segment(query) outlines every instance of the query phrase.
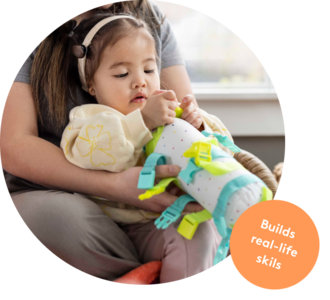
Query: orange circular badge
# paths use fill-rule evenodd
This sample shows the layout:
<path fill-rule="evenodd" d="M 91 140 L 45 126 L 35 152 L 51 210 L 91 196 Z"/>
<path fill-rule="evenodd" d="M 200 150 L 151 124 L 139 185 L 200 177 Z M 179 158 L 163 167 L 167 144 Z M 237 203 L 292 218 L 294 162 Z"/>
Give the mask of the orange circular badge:
<path fill-rule="evenodd" d="M 252 283 L 262 288 L 275 289 L 280 289 L 289 287 L 299 282 L 307 276 L 314 266 L 318 257 L 319 247 L 319 237 L 315 225 L 309 216 L 299 207 L 289 202 L 278 200 L 273 200 L 259 203 L 245 211 L 240 217 L 234 226 L 231 238 L 230 247 L 232 258 L 236 267 L 243 277 Z"/>

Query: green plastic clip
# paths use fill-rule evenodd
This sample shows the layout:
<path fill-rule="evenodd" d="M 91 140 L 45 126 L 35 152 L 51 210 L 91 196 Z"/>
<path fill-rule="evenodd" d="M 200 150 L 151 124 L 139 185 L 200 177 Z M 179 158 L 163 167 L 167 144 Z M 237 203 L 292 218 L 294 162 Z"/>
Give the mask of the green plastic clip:
<path fill-rule="evenodd" d="M 193 213 L 189 215 L 186 215 L 181 222 L 177 230 L 179 234 L 180 234 L 187 239 L 190 240 L 192 239 L 197 229 L 199 224 L 212 218 L 212 216 L 210 212 L 209 213 L 206 209 L 202 211 L 197 213 Z"/>

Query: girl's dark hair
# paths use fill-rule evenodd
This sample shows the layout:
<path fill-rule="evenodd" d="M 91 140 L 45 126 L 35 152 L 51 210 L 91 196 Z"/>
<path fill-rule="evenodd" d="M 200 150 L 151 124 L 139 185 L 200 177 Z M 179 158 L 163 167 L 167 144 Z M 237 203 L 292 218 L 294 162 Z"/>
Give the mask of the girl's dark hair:
<path fill-rule="evenodd" d="M 102 19 L 113 14 L 129 14 L 138 19 L 142 19 L 147 24 L 146 28 L 159 28 L 163 20 L 159 22 L 147 0 L 140 0 L 115 3 L 108 9 L 104 10 L 98 8 L 91 11 L 94 15 L 91 19 L 83 20 L 76 28 L 76 21 L 70 20 L 58 28 L 53 32 L 40 44 L 33 62 L 31 72 L 31 81 L 32 93 L 40 123 L 44 125 L 46 120 L 42 119 L 47 117 L 47 122 L 56 133 L 59 135 L 68 121 L 67 106 L 68 101 L 72 101 L 77 104 L 76 99 L 76 84 L 80 85 L 77 66 L 77 58 L 74 57 L 72 50 L 75 45 L 81 45 L 84 38 L 91 28 Z M 129 26 L 137 28 L 144 27 L 143 22 L 139 22 L 129 19 L 119 19 L 109 23 L 100 29 L 94 38 L 87 57 L 86 64 L 86 70 L 92 70 L 89 75 L 96 71 L 99 61 L 93 55 L 93 47 L 97 47 L 97 53 L 101 53 L 106 45 L 113 44 L 127 34 L 127 30 L 113 30 L 113 37 L 109 34 L 104 42 L 98 43 L 94 41 L 101 40 L 102 35 L 108 30 L 115 27 L 124 29 Z M 70 37 L 69 33 L 74 30 L 74 34 Z M 87 82 L 92 78 L 88 77 Z"/>
<path fill-rule="evenodd" d="M 154 40 L 151 32 L 146 23 L 138 19 L 122 18 L 110 22 L 103 26 L 94 36 L 91 44 L 87 50 L 85 72 L 87 86 L 88 88 L 101 61 L 103 52 L 108 46 L 112 47 L 121 39 L 128 36 L 136 36 L 137 32 L 135 30 L 143 28 L 149 33 L 152 46 L 155 46 Z M 74 56 L 79 57 L 79 58 L 84 56 L 84 52 L 81 45 L 88 32 L 100 21 L 112 15 L 103 13 L 101 14 L 97 14 L 92 18 L 82 21 L 77 28 L 72 38 L 74 42 L 73 51 Z M 77 59 L 73 59 L 70 65 L 73 65 L 73 70 L 77 70 Z M 118 14 L 122 16 L 127 14 Z"/>

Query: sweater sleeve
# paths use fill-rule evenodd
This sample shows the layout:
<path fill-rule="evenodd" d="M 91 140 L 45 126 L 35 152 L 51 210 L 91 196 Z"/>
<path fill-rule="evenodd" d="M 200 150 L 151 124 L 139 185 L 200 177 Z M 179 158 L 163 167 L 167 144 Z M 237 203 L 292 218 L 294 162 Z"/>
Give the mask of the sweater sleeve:
<path fill-rule="evenodd" d="M 92 104 L 75 107 L 70 113 L 70 121 L 63 134 L 61 142 L 61 146 L 67 159 L 72 163 L 82 168 L 88 169 L 105 170 L 113 172 L 120 172 L 128 168 L 135 166 L 143 150 L 143 147 L 152 137 L 151 133 L 144 124 L 140 110 L 137 110 L 125 116 L 110 108 L 102 105 Z"/>
<path fill-rule="evenodd" d="M 232 142 L 234 140 L 233 139 L 230 133 L 220 119 L 213 115 L 209 114 L 203 110 L 199 109 L 203 119 L 204 130 L 211 132 L 218 133 L 228 137 Z M 226 147 L 219 143 L 220 148 L 229 154 L 233 156 L 234 154 L 233 152 Z"/>

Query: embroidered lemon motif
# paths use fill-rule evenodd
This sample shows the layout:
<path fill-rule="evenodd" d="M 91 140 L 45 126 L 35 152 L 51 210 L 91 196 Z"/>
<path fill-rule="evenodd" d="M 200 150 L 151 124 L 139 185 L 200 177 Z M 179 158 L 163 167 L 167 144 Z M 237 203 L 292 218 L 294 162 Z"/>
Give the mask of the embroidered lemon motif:
<path fill-rule="evenodd" d="M 86 137 L 79 136 L 76 143 L 77 148 L 81 156 L 84 157 L 90 156 L 90 160 L 92 165 L 97 167 L 102 165 L 104 166 L 115 163 L 114 156 L 110 155 L 109 150 L 111 150 L 111 137 L 108 131 L 103 132 L 103 125 L 97 125 L 94 127 L 90 125 L 86 129 Z"/>
<path fill-rule="evenodd" d="M 69 151 L 68 148 L 69 142 L 68 141 L 64 136 L 64 138 L 66 142 L 66 144 L 64 148 L 65 152 L 64 154 L 67 155 Z"/>
<path fill-rule="evenodd" d="M 64 141 L 61 142 L 61 147 L 63 148 L 64 146 L 64 155 L 67 155 L 69 152 L 68 145 L 69 147 L 69 142 L 66 137 L 64 137 L 66 144 L 67 145 L 63 146 Z M 65 129 L 64 133 L 65 133 L 70 130 L 72 130 L 72 125 L 68 126 Z"/>

